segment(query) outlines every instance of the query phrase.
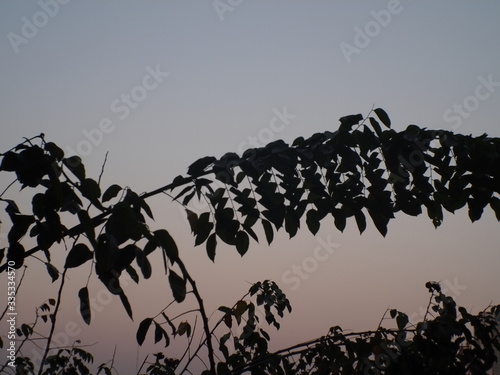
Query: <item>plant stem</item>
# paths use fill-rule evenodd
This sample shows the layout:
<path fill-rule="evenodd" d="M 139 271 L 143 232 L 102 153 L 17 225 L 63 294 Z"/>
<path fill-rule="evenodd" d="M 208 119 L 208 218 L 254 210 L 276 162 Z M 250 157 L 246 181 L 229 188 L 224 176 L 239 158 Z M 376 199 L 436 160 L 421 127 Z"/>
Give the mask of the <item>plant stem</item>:
<path fill-rule="evenodd" d="M 180 268 L 183 274 L 190 283 L 198 303 L 203 325 L 204 333 L 205 331 L 206 341 L 210 366 L 210 372 L 215 375 L 215 367 L 214 352 L 213 348 L 211 331 L 209 326 L 208 319 L 201 296 L 194 280 L 190 275 L 187 270 L 183 262 L 179 258 L 176 261 Z"/>
<path fill-rule="evenodd" d="M 62 274 L 61 283 L 58 291 L 57 300 L 55 307 L 54 312 L 51 319 L 52 323 L 49 335 L 47 339 L 47 343 L 44 354 L 41 361 L 39 370 L 38 375 L 42 375 L 44 364 L 49 352 L 52 339 L 55 329 L 57 319 L 57 315 L 61 302 L 61 298 L 64 285 L 66 276 L 67 268 L 65 268 Z"/>

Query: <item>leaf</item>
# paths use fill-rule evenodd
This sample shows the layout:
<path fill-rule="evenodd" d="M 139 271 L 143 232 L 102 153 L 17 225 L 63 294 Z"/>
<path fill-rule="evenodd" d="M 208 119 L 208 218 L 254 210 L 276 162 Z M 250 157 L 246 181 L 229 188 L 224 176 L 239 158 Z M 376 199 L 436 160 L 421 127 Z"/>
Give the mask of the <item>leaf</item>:
<path fill-rule="evenodd" d="M 136 336 L 137 343 L 138 343 L 141 347 L 144 342 L 147 332 L 153 321 L 153 319 L 151 318 L 145 318 L 140 324 L 137 331 Z"/>
<path fill-rule="evenodd" d="M 113 184 L 105 191 L 102 197 L 102 202 L 106 202 L 116 197 L 118 194 L 122 189 L 119 185 L 115 184 Z"/>
<path fill-rule="evenodd" d="M 188 338 L 189 337 L 191 336 L 191 325 L 187 322 L 185 321 L 180 323 L 177 329 L 177 333 L 181 336 L 184 334 L 186 334 Z"/>
<path fill-rule="evenodd" d="M 196 227 L 194 234 L 196 235 L 195 243 L 195 247 L 206 241 L 212 231 L 214 224 L 208 220 L 210 220 L 210 214 L 206 212 L 200 215 Z"/>
<path fill-rule="evenodd" d="M 87 325 L 89 325 L 91 321 L 91 310 L 90 305 L 88 287 L 84 287 L 79 290 L 78 295 L 78 296 L 80 300 L 80 313 L 84 321 Z"/>
<path fill-rule="evenodd" d="M 376 211 L 369 209 L 368 212 L 378 231 L 385 237 L 387 233 L 387 225 L 390 219 L 384 216 L 377 213 Z"/>
<path fill-rule="evenodd" d="M 154 235 L 146 244 L 143 251 L 146 256 L 153 252 L 159 245 L 155 238 L 154 239 Z"/>
<path fill-rule="evenodd" d="M 187 218 L 190 225 L 190 226 L 192 233 L 194 233 L 197 227 L 198 222 L 198 218 L 197 214 L 192 211 L 188 209 L 186 209 Z"/>
<path fill-rule="evenodd" d="M 63 159 L 63 164 L 82 182 L 85 178 L 85 169 L 81 159 L 79 156 L 73 156 Z"/>
<path fill-rule="evenodd" d="M 339 209 L 334 209 L 332 215 L 333 213 L 334 219 L 334 223 L 336 227 L 339 231 L 343 232 L 346 226 L 346 216 L 343 210 Z"/>
<path fill-rule="evenodd" d="M 217 234 L 213 233 L 208 237 L 208 239 L 206 243 L 206 248 L 207 254 L 209 258 L 213 263 L 215 258 L 216 253 L 216 249 L 217 243 L 216 235 Z"/>
<path fill-rule="evenodd" d="M 225 314 L 223 318 L 223 320 L 226 326 L 231 329 L 232 327 L 232 316 L 229 314 Z"/>
<path fill-rule="evenodd" d="M 44 145 L 45 150 L 49 152 L 55 159 L 59 161 L 63 159 L 64 155 L 64 153 L 62 149 L 58 147 L 55 143 L 51 142 L 49 142 Z"/>
<path fill-rule="evenodd" d="M 320 223 L 319 218 L 318 211 L 312 209 L 307 212 L 306 217 L 306 223 L 311 233 L 315 235 L 319 230 L 320 228 Z"/>
<path fill-rule="evenodd" d="M 85 197 L 95 206 L 100 209 L 104 210 L 104 208 L 100 202 L 99 199 L 101 195 L 101 191 L 99 185 L 94 179 L 87 178 L 83 180 L 82 179 L 79 189 L 84 197 Z"/>
<path fill-rule="evenodd" d="M 135 283 L 139 283 L 139 277 L 135 269 L 131 266 L 127 266 L 125 269 L 125 270 L 130 276 Z"/>
<path fill-rule="evenodd" d="M 377 108 L 373 110 L 377 116 L 381 121 L 387 128 L 391 128 L 391 122 L 389 117 L 387 113 L 381 108 Z"/>
<path fill-rule="evenodd" d="M 30 326 L 26 324 L 22 324 L 21 326 L 21 330 L 24 336 L 27 337 L 33 333 L 33 328 Z"/>
<path fill-rule="evenodd" d="M 249 237 L 247 233 L 243 231 L 239 231 L 236 235 L 236 248 L 239 254 L 242 256 L 246 253 L 249 247 Z"/>
<path fill-rule="evenodd" d="M 119 293 L 120 299 L 127 313 L 131 320 L 133 320 L 133 316 L 132 309 L 127 297 L 126 296 L 123 292 L 122 290 L 120 294 Z"/>
<path fill-rule="evenodd" d="M 74 246 L 67 255 L 65 263 L 64 268 L 74 268 L 78 267 L 93 258 L 93 254 L 90 250 L 87 245 L 80 243 Z"/>
<path fill-rule="evenodd" d="M 46 265 L 47 270 L 52 280 L 52 282 L 55 282 L 59 277 L 59 272 L 56 267 L 52 265 L 53 264 L 47 262 Z"/>
<path fill-rule="evenodd" d="M 356 211 L 354 215 L 360 234 L 362 234 L 365 230 L 367 225 L 366 222 L 366 218 L 364 214 L 361 210 L 357 211 Z"/>
<path fill-rule="evenodd" d="M 139 249 L 137 249 L 136 254 L 136 259 L 137 263 L 140 268 L 144 278 L 148 280 L 151 276 L 152 272 L 152 268 L 150 263 L 144 252 Z"/>
<path fill-rule="evenodd" d="M 497 197 L 492 197 L 490 201 L 490 207 L 494 210 L 497 220 L 500 221 L 500 199 L 496 198 Z"/>
<path fill-rule="evenodd" d="M 166 333 L 163 329 L 158 323 L 154 322 L 155 324 L 155 336 L 154 340 L 155 344 L 159 342 L 163 337 Z"/>
<path fill-rule="evenodd" d="M 373 117 L 369 117 L 369 120 L 372 127 L 375 131 L 375 133 L 379 136 L 380 136 L 382 132 L 381 128 L 379 124 Z"/>
<path fill-rule="evenodd" d="M 154 232 L 154 236 L 160 245 L 164 250 L 166 254 L 173 264 L 178 258 L 178 249 L 176 243 L 167 230 L 161 229 Z"/>
<path fill-rule="evenodd" d="M 169 282 L 174 298 L 178 303 L 182 302 L 185 298 L 186 294 L 186 283 L 185 279 L 181 277 L 172 270 L 171 269 L 168 278 Z"/>
<path fill-rule="evenodd" d="M 273 240 L 274 234 L 272 226 L 270 222 L 264 219 L 261 221 L 265 232 L 266 238 L 267 241 L 269 245 L 271 244 Z"/>

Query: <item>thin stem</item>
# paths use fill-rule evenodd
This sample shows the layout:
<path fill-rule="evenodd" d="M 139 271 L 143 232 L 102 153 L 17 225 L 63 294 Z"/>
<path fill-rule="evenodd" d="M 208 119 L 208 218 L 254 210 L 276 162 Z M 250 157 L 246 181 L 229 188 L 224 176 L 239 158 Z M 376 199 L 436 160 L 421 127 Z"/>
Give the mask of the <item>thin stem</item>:
<path fill-rule="evenodd" d="M 206 338 L 206 343 L 207 347 L 210 366 L 210 372 L 215 375 L 215 370 L 214 349 L 213 349 L 211 333 L 206 312 L 205 310 L 204 303 L 194 280 L 187 271 L 186 267 L 183 262 L 179 258 L 176 261 L 180 268 L 182 273 L 192 286 L 193 292 L 197 300 L 205 334 Z M 182 373 L 186 368 L 186 367 L 180 372 Z"/>
<path fill-rule="evenodd" d="M 106 152 L 103 164 L 101 168 L 101 170 L 100 174 L 98 178 L 98 184 L 100 187 L 102 177 L 105 169 L 105 165 L 106 165 L 109 152 Z"/>
<path fill-rule="evenodd" d="M 144 360 L 141 365 L 137 372 L 137 375 L 140 375 L 140 373 L 142 369 L 146 362 L 149 355 L 145 355 L 147 356 L 144 359 Z"/>
<path fill-rule="evenodd" d="M 49 352 L 52 339 L 54 333 L 57 320 L 57 315 L 61 302 L 62 293 L 66 277 L 67 268 L 65 268 L 62 274 L 61 283 L 58 292 L 56 305 L 51 319 L 52 323 L 49 335 L 47 339 L 47 343 L 44 354 L 41 361 L 39 370 L 38 375 L 42 375 L 43 371 L 44 363 L 47 357 Z"/>
<path fill-rule="evenodd" d="M 17 179 L 16 179 L 10 183 L 4 190 L 4 191 L 1 192 L 3 193 L 0 193 L 0 200 L 2 199 L 1 197 L 3 196 L 14 183 L 17 182 Z"/>

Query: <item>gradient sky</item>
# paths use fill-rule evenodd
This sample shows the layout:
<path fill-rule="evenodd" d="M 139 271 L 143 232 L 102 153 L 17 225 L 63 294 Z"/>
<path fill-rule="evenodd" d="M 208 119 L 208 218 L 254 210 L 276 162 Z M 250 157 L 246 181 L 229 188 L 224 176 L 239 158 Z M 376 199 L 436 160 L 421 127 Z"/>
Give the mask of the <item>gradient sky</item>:
<path fill-rule="evenodd" d="M 498 113 L 500 101 L 500 3 L 489 1 L 264 1 L 189 1 L 119 1 L 60 1 L 0 1 L 0 150 L 5 151 L 25 138 L 43 132 L 69 154 L 80 153 L 90 176 L 98 177 L 105 155 L 109 153 L 102 185 L 121 184 L 141 193 L 169 183 L 199 157 L 246 149 L 251 141 L 260 145 L 281 138 L 290 143 L 296 136 L 308 136 L 318 131 L 335 130 L 341 116 L 358 113 L 367 114 L 374 104 L 388 111 L 395 129 L 402 130 L 409 124 L 456 131 L 464 134 L 500 136 Z M 352 221 L 343 234 L 326 221 L 316 238 L 305 232 L 290 241 L 283 232 L 272 246 L 254 245 L 242 259 L 234 249 L 219 247 L 215 265 L 209 261 L 202 248 L 195 248 L 182 211 L 165 196 L 152 201 L 156 217 L 155 227 L 170 229 L 205 296 L 208 311 L 231 304 L 249 288 L 249 282 L 273 278 L 287 294 L 294 308 L 273 341 L 273 349 L 323 335 L 333 325 L 355 330 L 375 328 L 388 305 L 416 316 L 427 303 L 426 280 L 442 281 L 459 303 L 477 313 L 491 302 L 500 303 L 500 279 L 499 224 L 489 210 L 479 222 L 471 224 L 465 211 L 448 216 L 437 231 L 428 219 L 399 216 L 390 225 L 386 239 L 371 226 L 361 237 Z M 75 312 L 75 294 L 84 283 L 86 273 L 69 275 L 72 281 L 65 293 L 68 303 L 61 316 L 79 325 L 84 343 L 100 342 L 93 349 L 100 361 L 111 358 L 114 343 L 118 343 L 117 362 L 136 367 L 135 329 L 141 320 L 156 313 L 169 302 L 165 281 L 157 267 L 157 277 L 126 290 L 136 302 L 135 325 L 129 323 L 119 301 L 107 301 L 88 329 Z M 56 294 L 42 264 L 34 261 L 26 282 L 22 303 L 27 322 L 33 320 L 33 306 Z M 335 244 L 333 253 L 318 260 L 316 248 L 323 243 Z M 277 112 L 289 114 L 288 121 L 273 130 L 270 124 Z M 309 270 L 301 278 L 293 273 L 295 265 Z M 91 291 L 96 297 L 103 287 L 95 282 Z M 11 181 L 1 178 L 2 189 Z M 148 349 L 140 348 L 141 361 Z"/>

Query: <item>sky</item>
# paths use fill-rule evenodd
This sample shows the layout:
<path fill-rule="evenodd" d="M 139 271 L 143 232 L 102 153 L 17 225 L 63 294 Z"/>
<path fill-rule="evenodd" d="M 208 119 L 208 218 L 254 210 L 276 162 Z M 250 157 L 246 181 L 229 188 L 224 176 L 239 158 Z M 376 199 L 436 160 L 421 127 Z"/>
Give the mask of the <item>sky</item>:
<path fill-rule="evenodd" d="M 168 184 L 194 161 L 206 155 L 219 156 L 281 139 L 291 143 L 297 137 L 337 129 L 339 117 L 359 113 L 366 115 L 374 106 L 386 109 L 396 130 L 404 130 L 409 124 L 466 134 L 500 136 L 498 109 L 500 102 L 500 3 L 489 1 L 277 1 L 222 0 L 208 1 L 97 1 L 41 0 L 37 1 L 0 1 L 0 152 L 4 152 L 26 138 L 42 133 L 69 154 L 80 154 L 90 176 L 98 177 L 107 153 L 102 185 L 120 184 L 140 193 Z M 489 210 L 478 223 L 470 223 L 466 211 L 446 215 L 443 225 L 436 230 L 428 218 L 397 216 L 384 239 L 372 225 L 360 236 L 353 221 L 342 234 L 330 223 L 325 223 L 316 237 L 305 231 L 291 240 L 283 232 L 271 246 L 254 243 L 243 258 L 232 248 L 219 247 L 215 263 L 210 262 L 203 248 L 194 247 L 183 209 L 164 196 L 152 199 L 156 228 L 168 228 L 179 245 L 180 251 L 205 297 L 208 312 L 235 302 L 255 280 L 274 279 L 288 296 L 294 310 L 273 333 L 272 349 L 322 336 L 335 324 L 351 330 L 375 329 L 389 305 L 418 319 L 427 303 L 426 281 L 438 280 L 459 303 L 477 313 L 491 303 L 500 303 L 500 262 L 498 222 Z M 90 285 L 96 301 L 94 322 L 87 328 L 78 315 L 76 294 L 86 281 L 86 274 L 75 271 L 65 292 L 66 303 L 58 331 L 62 341 L 79 338 L 97 352 L 100 361 L 109 359 L 117 343 L 116 361 L 125 368 L 136 367 L 151 347 L 138 349 L 134 343 L 136 325 L 168 304 L 168 288 L 160 266 L 152 279 L 126 288 L 136 306 L 132 324 L 118 301 L 111 298 L 97 281 Z M 32 260 L 19 302 L 26 322 L 34 319 L 34 307 L 56 294 L 42 263 Z M 0 182 L 2 189 L 12 181 L 2 176 Z M 191 207 L 199 213 L 206 207 L 201 204 Z"/>

